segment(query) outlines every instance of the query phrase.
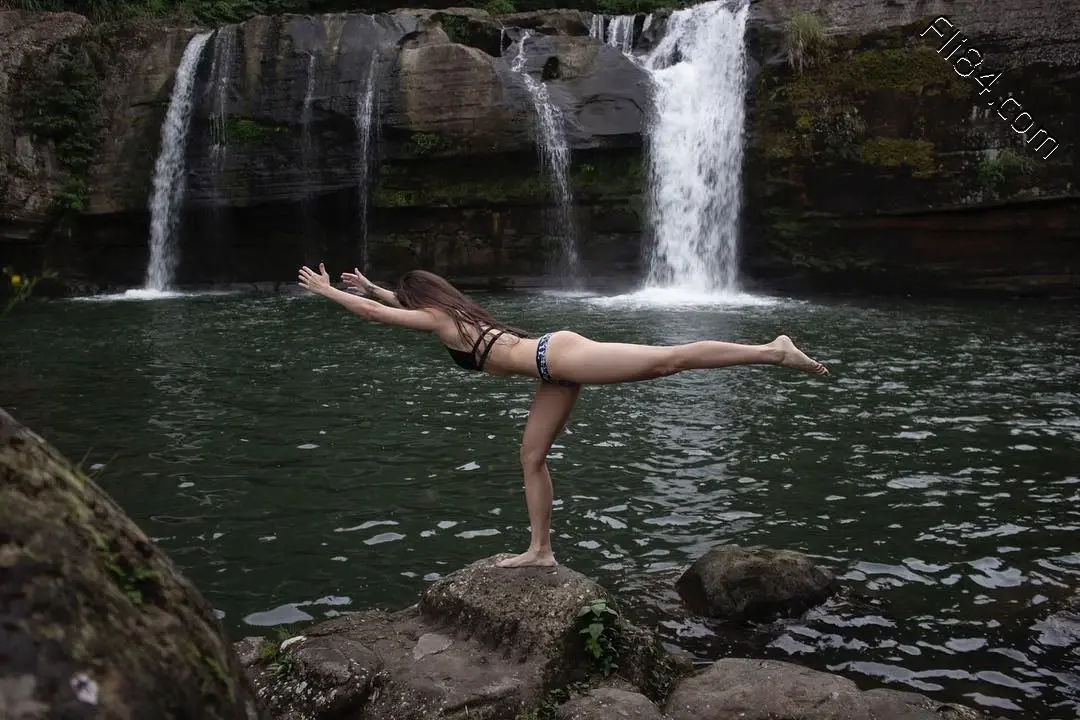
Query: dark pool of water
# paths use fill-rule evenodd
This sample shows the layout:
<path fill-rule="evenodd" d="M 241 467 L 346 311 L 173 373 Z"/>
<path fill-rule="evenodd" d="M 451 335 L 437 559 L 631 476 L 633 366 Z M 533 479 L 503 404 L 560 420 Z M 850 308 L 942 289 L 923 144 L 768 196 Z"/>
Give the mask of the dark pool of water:
<path fill-rule="evenodd" d="M 550 459 L 557 496 L 554 525 L 558 558 L 624 595 L 637 618 L 703 659 L 750 651 L 844 673 L 866 687 L 885 685 L 993 709 L 1004 717 L 1074 717 L 1080 707 L 1080 679 L 1068 637 L 1039 625 L 1080 577 L 1080 333 L 1073 306 L 1020 302 L 977 304 L 775 302 L 765 306 L 671 309 L 544 294 L 484 297 L 498 314 L 537 331 L 569 326 L 599 339 L 667 344 L 705 338 L 761 343 L 784 331 L 833 369 L 830 381 L 764 367 L 692 373 L 642 384 L 587 389 Z M 411 605 L 428 582 L 481 557 L 525 547 L 527 528 L 516 452 L 534 387 L 528 380 L 465 375 L 431 339 L 362 321 L 316 297 L 265 295 L 185 298 L 147 302 L 65 302 L 24 306 L 0 322 L 0 403 L 76 460 L 84 458 L 99 481 L 202 589 L 236 637 L 366 607 Z M 722 541 L 801 550 L 842 575 L 851 596 L 750 637 L 720 636 L 682 610 L 671 584 L 688 562 Z"/>

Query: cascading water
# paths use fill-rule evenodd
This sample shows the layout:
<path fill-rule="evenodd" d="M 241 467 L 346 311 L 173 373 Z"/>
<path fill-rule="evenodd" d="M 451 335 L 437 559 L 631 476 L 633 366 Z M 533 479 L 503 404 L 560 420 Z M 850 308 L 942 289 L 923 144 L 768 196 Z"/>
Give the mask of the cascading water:
<path fill-rule="evenodd" d="M 531 35 L 531 31 L 522 31 L 511 67 L 512 71 L 519 74 L 532 100 L 536 116 L 541 163 L 549 175 L 555 190 L 563 239 L 561 259 L 564 273 L 575 279 L 580 277 L 575 224 L 573 213 L 573 197 L 569 179 L 570 151 L 566 140 L 561 109 L 551 101 L 546 85 L 532 77 L 525 69 L 526 59 L 526 42 Z"/>
<path fill-rule="evenodd" d="M 631 15 L 624 15 L 614 17 L 609 21 L 605 40 L 606 44 L 619 50 L 625 54 L 629 54 L 632 50 L 634 35 L 634 23 L 637 16 Z"/>
<path fill-rule="evenodd" d="M 648 132 L 650 163 L 649 182 L 651 221 L 654 245 L 646 286 L 674 288 L 684 292 L 737 295 L 737 238 L 741 198 L 741 174 L 743 150 L 745 61 L 744 34 L 749 3 L 741 0 L 736 8 L 723 1 L 709 2 L 671 13 L 664 36 L 644 62 L 654 81 L 654 114 Z"/>
<path fill-rule="evenodd" d="M 219 29 L 214 35 L 213 46 L 213 59 L 210 72 L 210 79 L 207 89 L 210 100 L 210 124 L 211 154 L 215 162 L 215 173 L 219 173 L 227 153 L 228 139 L 228 128 L 227 121 L 228 115 L 229 87 L 235 55 L 237 34 L 238 29 L 236 25 L 230 25 Z"/>
<path fill-rule="evenodd" d="M 624 15 L 609 17 L 599 14 L 593 14 L 590 25 L 590 37 L 601 41 L 610 46 L 619 50 L 626 55 L 631 55 L 633 50 L 634 36 L 634 26 L 637 15 Z M 642 32 L 649 27 L 652 20 L 651 13 L 645 19 Z"/>
<path fill-rule="evenodd" d="M 378 68 L 378 56 L 373 53 L 370 62 L 363 94 L 358 97 L 354 120 L 357 137 L 357 178 L 360 230 L 360 238 L 361 270 L 366 271 L 368 263 L 367 230 L 367 211 L 369 195 L 368 179 L 373 132 L 377 130 L 377 123 L 374 123 L 376 90 L 377 86 L 376 79 Z"/>
<path fill-rule="evenodd" d="M 316 86 L 317 72 L 317 56 L 313 51 L 309 56 L 307 67 L 305 93 L 302 104 L 300 121 L 301 125 L 301 157 L 302 167 L 305 174 L 305 185 L 307 181 L 306 175 L 311 163 L 313 148 L 310 127 L 312 117 L 314 94 Z"/>
<path fill-rule="evenodd" d="M 150 254 L 145 289 L 158 292 L 171 289 L 177 260 L 175 234 L 185 189 L 185 154 L 194 98 L 195 71 L 211 32 L 197 34 L 189 41 L 176 72 L 174 85 L 161 135 L 161 148 L 156 162 L 153 180 L 153 192 L 150 204 L 151 217 L 150 228 Z"/>
<path fill-rule="evenodd" d="M 310 52 L 307 65 L 305 93 L 302 103 L 300 120 L 301 128 L 301 156 L 300 160 L 301 170 L 301 214 L 306 241 L 311 242 L 313 220 L 310 204 L 312 191 L 311 172 L 314 150 L 310 127 L 313 113 L 313 105 L 317 76 L 317 56 L 315 52 Z"/>

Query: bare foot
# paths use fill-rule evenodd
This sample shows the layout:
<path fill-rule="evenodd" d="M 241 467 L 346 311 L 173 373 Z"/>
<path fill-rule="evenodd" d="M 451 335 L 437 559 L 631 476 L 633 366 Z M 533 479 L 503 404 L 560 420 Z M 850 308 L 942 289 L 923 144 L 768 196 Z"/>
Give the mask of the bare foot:
<path fill-rule="evenodd" d="M 781 351 L 781 359 L 779 364 L 784 367 L 799 370 L 818 375 L 828 375 L 829 373 L 825 366 L 809 357 L 795 346 L 787 335 L 780 335 L 768 346 Z"/>
<path fill-rule="evenodd" d="M 502 568 L 512 568 L 534 566 L 549 567 L 557 565 L 554 555 L 550 550 L 546 551 L 536 551 L 530 550 L 515 557 L 502 560 L 497 562 L 496 566 Z"/>

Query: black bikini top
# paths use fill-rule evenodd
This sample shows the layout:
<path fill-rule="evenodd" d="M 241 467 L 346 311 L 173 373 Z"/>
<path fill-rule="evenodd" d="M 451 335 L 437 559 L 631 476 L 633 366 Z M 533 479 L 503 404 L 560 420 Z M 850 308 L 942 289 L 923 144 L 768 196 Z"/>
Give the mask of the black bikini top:
<path fill-rule="evenodd" d="M 491 337 L 478 360 L 476 354 L 481 345 L 491 328 L 480 333 L 470 352 L 457 350 L 444 345 L 455 363 L 466 370 L 481 372 L 485 363 L 498 338 L 506 333 L 500 329 Z"/>

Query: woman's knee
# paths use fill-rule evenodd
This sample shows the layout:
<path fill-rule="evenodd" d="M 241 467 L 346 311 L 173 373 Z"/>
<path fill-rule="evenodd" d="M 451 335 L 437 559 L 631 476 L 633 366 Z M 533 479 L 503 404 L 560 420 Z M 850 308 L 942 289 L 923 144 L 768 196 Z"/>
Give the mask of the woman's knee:
<path fill-rule="evenodd" d="M 658 377 L 664 377 L 676 374 L 688 369 L 689 365 L 689 357 L 683 346 L 672 346 L 665 348 L 666 352 L 662 353 L 655 359 L 654 372 Z"/>
<path fill-rule="evenodd" d="M 528 472 L 540 471 L 545 467 L 547 453 L 544 449 L 532 446 L 529 444 L 523 444 L 520 449 L 519 457 L 523 471 Z"/>

